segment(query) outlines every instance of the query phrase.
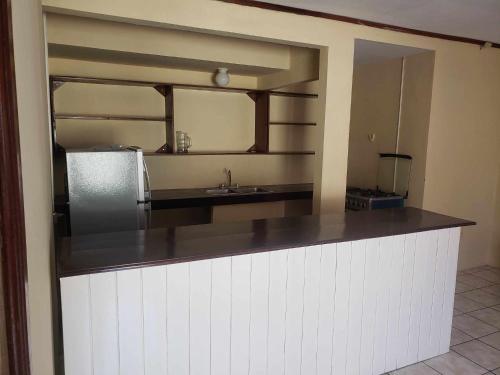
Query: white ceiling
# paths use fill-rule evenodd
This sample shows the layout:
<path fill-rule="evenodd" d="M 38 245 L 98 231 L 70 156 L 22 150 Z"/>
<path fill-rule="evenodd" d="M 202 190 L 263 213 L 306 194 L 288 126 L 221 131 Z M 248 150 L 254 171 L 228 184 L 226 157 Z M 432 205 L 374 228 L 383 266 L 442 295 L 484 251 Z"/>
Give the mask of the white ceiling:
<path fill-rule="evenodd" d="M 500 0 L 264 0 L 264 2 L 323 12 L 382 23 L 425 31 L 470 38 L 496 43 L 500 43 Z"/>

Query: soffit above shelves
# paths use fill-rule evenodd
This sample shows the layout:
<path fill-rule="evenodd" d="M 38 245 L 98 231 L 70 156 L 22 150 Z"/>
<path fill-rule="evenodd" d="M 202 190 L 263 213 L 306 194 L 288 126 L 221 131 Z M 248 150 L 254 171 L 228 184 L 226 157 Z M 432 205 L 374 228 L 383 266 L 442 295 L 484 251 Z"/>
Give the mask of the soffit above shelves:
<path fill-rule="evenodd" d="M 279 68 L 230 63 L 219 61 L 210 61 L 159 55 L 121 51 L 116 51 L 76 46 L 48 43 L 48 49 L 49 57 L 109 63 L 116 64 L 145 66 L 148 67 L 157 67 L 196 71 L 203 72 L 213 72 L 222 65 L 228 68 L 231 74 L 250 76 L 260 76 L 279 72 L 284 70 Z"/>
<path fill-rule="evenodd" d="M 47 40 L 49 48 L 49 57 L 54 57 L 131 65 L 150 66 L 210 72 L 221 66 L 228 67 L 233 74 L 256 76 L 262 76 L 291 69 L 296 55 L 316 55 L 318 50 L 275 43 L 173 29 L 137 25 L 128 23 L 73 16 L 47 13 Z"/>

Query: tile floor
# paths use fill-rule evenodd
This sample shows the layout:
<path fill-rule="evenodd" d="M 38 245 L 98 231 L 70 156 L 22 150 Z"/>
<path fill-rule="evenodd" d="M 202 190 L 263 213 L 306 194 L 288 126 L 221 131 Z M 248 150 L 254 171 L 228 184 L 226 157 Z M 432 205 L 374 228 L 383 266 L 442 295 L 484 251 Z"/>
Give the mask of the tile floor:
<path fill-rule="evenodd" d="M 489 266 L 483 266 L 458 272 L 457 278 L 453 324 L 451 342 L 451 349 L 449 353 L 431 359 L 390 373 L 396 375 L 466 375 L 495 374 L 500 375 L 500 269 Z"/>

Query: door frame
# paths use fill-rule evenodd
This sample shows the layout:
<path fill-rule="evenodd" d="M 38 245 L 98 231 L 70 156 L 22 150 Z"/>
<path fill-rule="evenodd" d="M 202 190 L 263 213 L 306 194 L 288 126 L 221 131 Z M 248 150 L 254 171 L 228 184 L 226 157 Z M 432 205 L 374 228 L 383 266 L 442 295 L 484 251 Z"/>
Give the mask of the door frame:
<path fill-rule="evenodd" d="M 3 294 L 0 298 L 4 298 L 9 374 L 14 375 L 30 375 L 27 303 L 27 271 L 26 244 L 21 166 L 15 72 L 13 42 L 11 0 L 0 0 L 0 242 L 0 253 L 2 269 Z"/>

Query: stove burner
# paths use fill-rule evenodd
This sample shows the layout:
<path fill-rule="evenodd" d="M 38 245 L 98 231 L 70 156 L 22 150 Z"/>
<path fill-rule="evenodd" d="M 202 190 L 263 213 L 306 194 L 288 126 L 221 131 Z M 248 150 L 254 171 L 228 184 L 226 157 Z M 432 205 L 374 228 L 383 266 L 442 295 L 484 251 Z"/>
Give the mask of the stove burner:
<path fill-rule="evenodd" d="M 374 197 L 378 198 L 383 197 L 392 197 L 398 195 L 392 192 L 385 192 L 378 190 L 371 189 L 353 188 L 347 188 L 347 194 L 356 195 L 356 196 L 373 198 Z"/>
<path fill-rule="evenodd" d="M 393 192 L 384 192 L 379 190 L 348 187 L 346 197 L 346 209 L 351 210 L 368 210 L 380 208 L 400 207 L 404 207 L 404 198 L 401 196 Z"/>

